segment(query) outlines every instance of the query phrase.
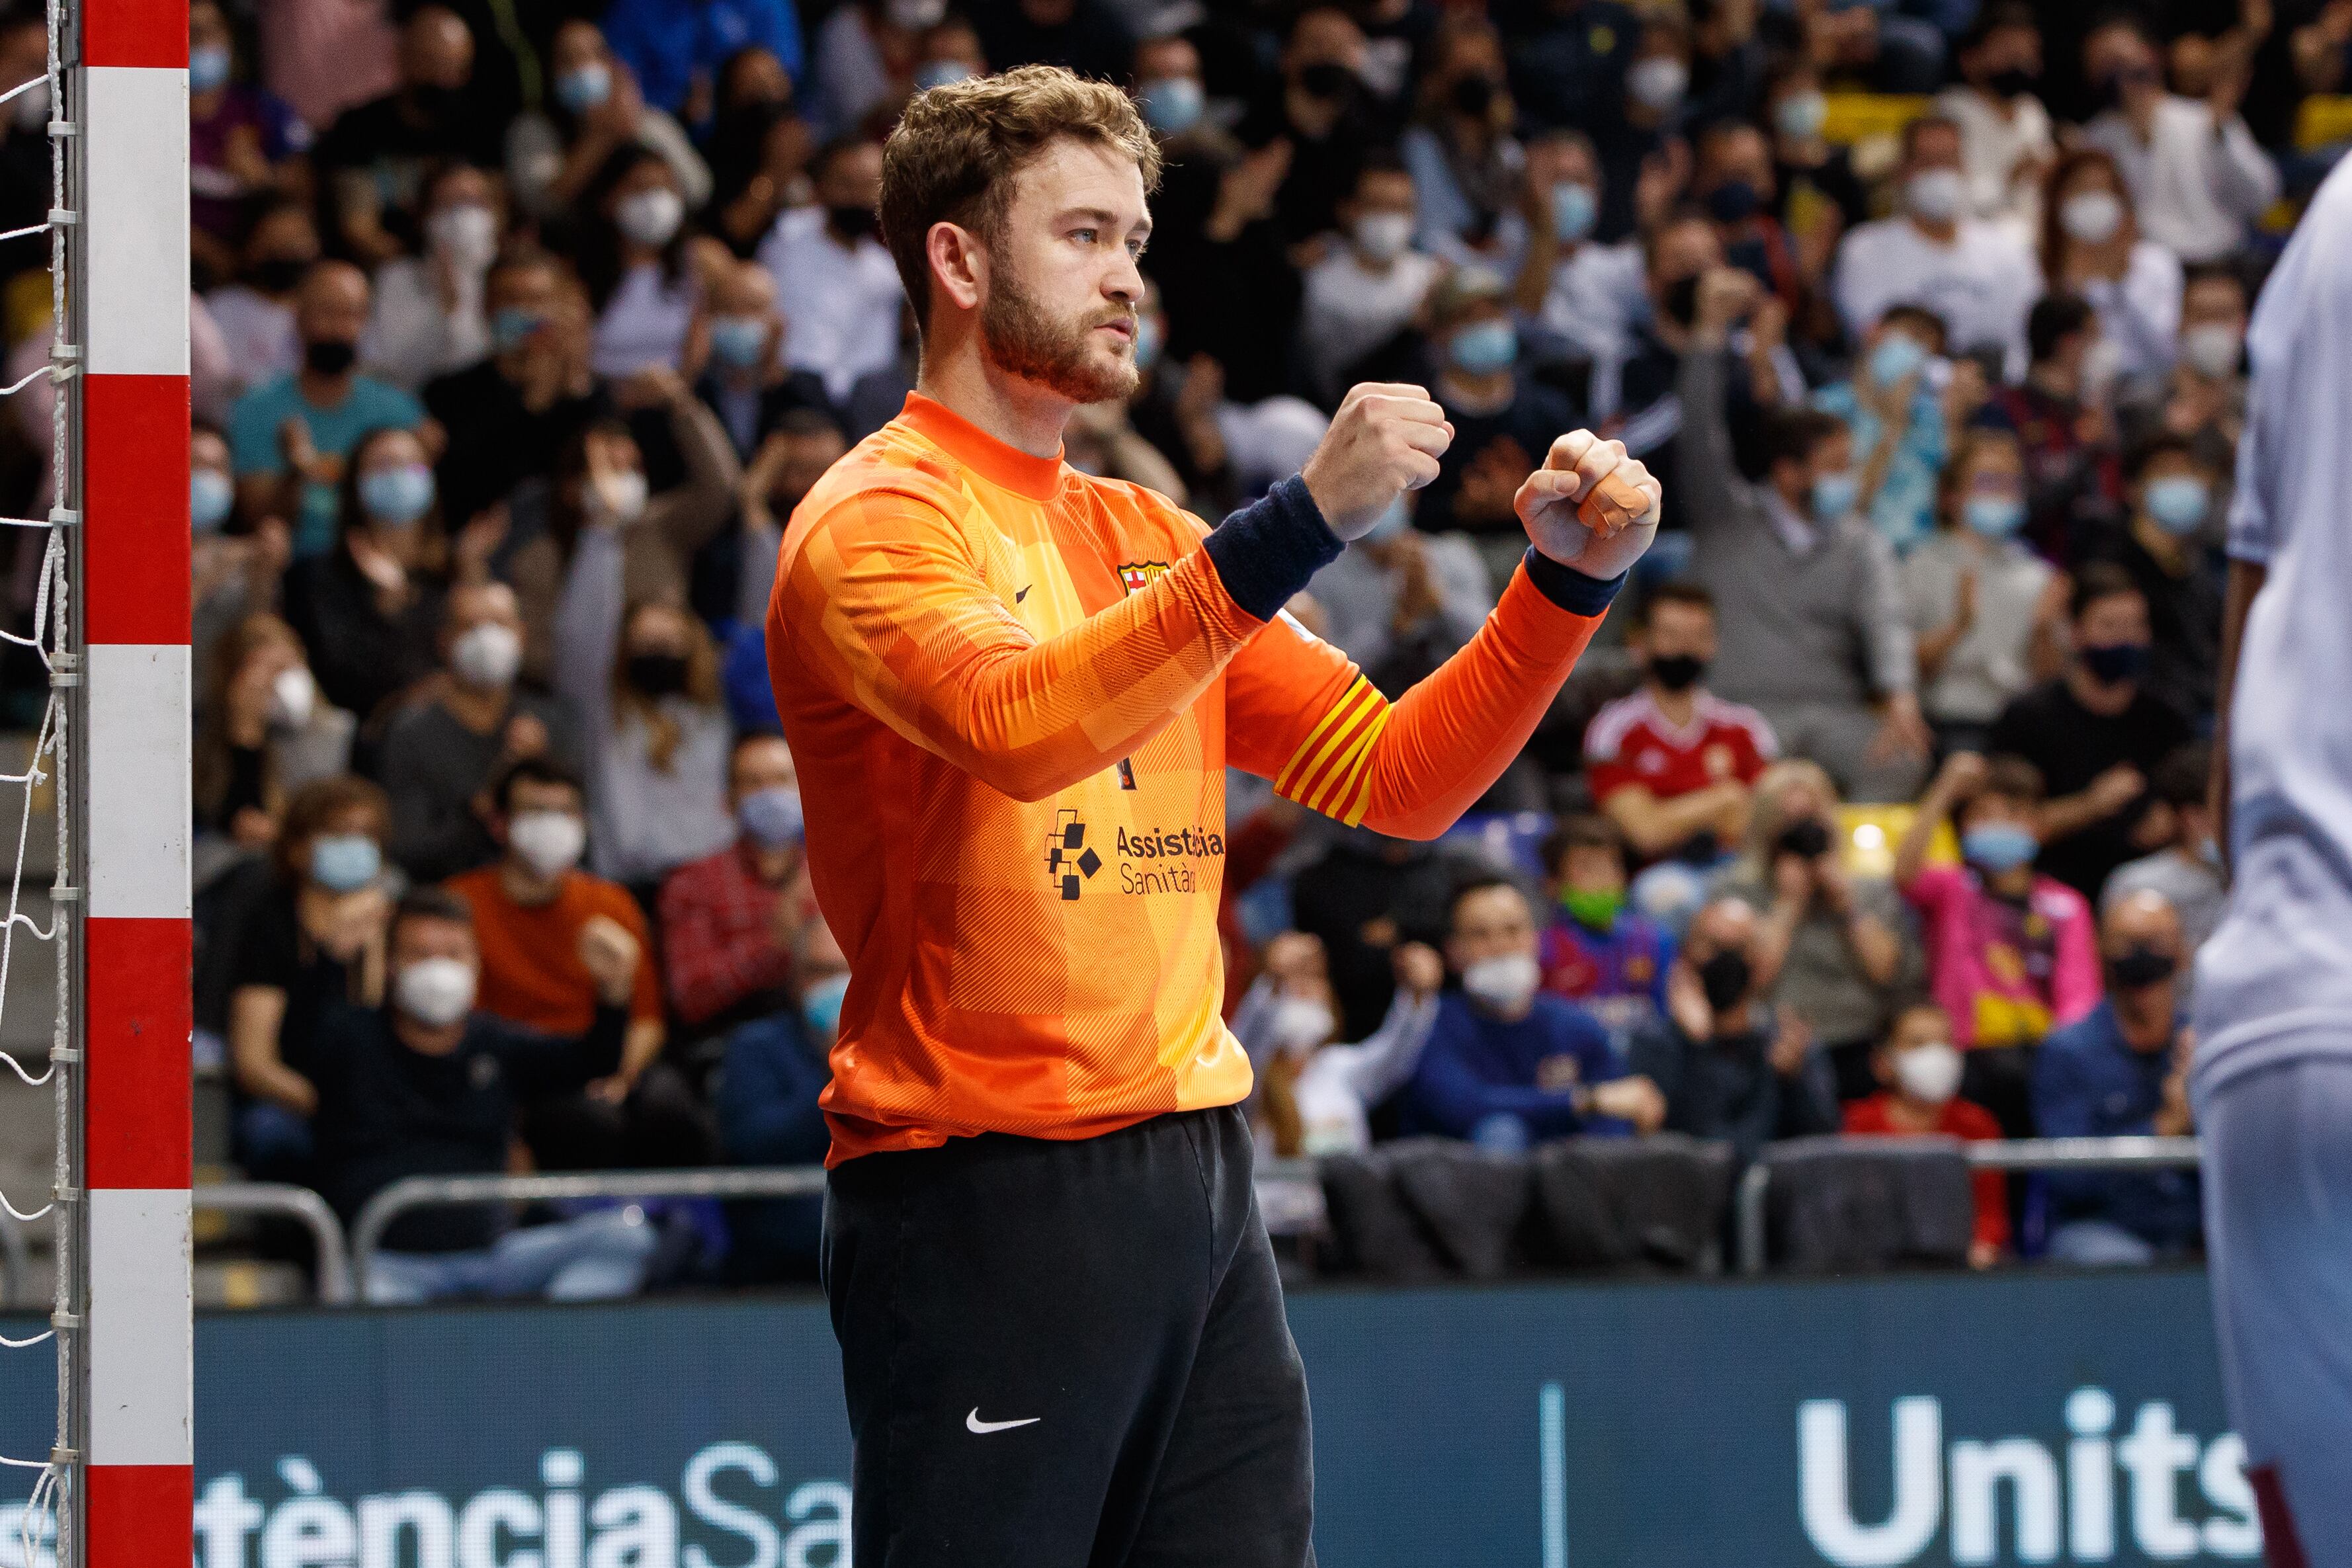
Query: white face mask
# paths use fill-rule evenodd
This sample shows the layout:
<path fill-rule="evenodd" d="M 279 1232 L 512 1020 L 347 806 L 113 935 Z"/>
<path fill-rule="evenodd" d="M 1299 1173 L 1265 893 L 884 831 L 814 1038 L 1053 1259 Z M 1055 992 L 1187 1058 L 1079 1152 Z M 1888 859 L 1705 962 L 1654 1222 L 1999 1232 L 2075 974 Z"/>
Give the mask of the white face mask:
<path fill-rule="evenodd" d="M 1404 252 L 1410 243 L 1412 219 L 1409 214 L 1393 213 L 1373 213 L 1360 217 L 1354 225 L 1353 236 L 1357 246 L 1371 259 L 1384 263 L 1393 260 Z"/>
<path fill-rule="evenodd" d="M 1637 102 L 1654 112 L 1671 110 L 1681 102 L 1688 85 L 1688 68 L 1678 59 L 1667 55 L 1640 59 L 1628 69 L 1625 79 L 1627 90 Z"/>
<path fill-rule="evenodd" d="M 522 656 L 522 640 L 518 632 L 501 622 L 488 622 L 475 625 L 455 641 L 450 654 L 452 669 L 466 685 L 478 689 L 488 690 L 504 688 L 515 679 Z"/>
<path fill-rule="evenodd" d="M 1464 992 L 1486 1008 L 1498 1013 L 1516 1013 L 1532 998 L 1541 977 L 1535 957 L 1521 954 L 1487 958 L 1467 967 L 1461 976 Z"/>
<path fill-rule="evenodd" d="M 2224 323 L 2207 323 L 2189 328 L 2181 334 L 2180 348 L 2182 358 L 2193 371 L 2211 381 L 2235 374 L 2243 349 L 2243 338 L 2238 329 Z"/>
<path fill-rule="evenodd" d="M 398 1008 L 415 1020 L 431 1028 L 443 1028 L 460 1021 L 472 1008 L 478 988 L 475 967 L 457 958 L 437 957 L 417 960 L 401 970 L 394 984 L 394 999 Z"/>
<path fill-rule="evenodd" d="M 2123 224 L 2124 209 L 2120 198 L 2107 190 L 2084 191 L 2067 198 L 2061 205 L 2059 215 L 2062 228 L 2070 238 L 2087 245 L 2102 244 L 2114 236 Z"/>
<path fill-rule="evenodd" d="M 1919 1102 L 1939 1105 L 1950 1101 L 1958 1090 L 1965 1061 L 1960 1051 L 1948 1042 L 1937 1041 L 1914 1046 L 1896 1054 L 1894 1065 L 1897 1084 L 1904 1093 Z"/>
<path fill-rule="evenodd" d="M 663 246 L 675 235 L 684 217 L 684 201 L 678 193 L 665 186 L 637 192 L 619 203 L 614 214 L 615 225 L 627 238 L 638 245 L 652 247 Z"/>
<path fill-rule="evenodd" d="M 573 813 L 556 810 L 534 810 L 517 813 L 509 823 L 509 845 L 541 878 L 552 877 L 572 868 L 579 862 L 586 842 L 584 821 Z"/>
<path fill-rule="evenodd" d="M 1925 170 L 1910 177 L 1905 189 L 1907 204 L 1911 214 L 1929 223 L 1945 223 L 1960 215 L 1966 194 L 1964 177 L 1956 170 L 1938 168 Z"/>
<path fill-rule="evenodd" d="M 485 271 L 496 255 L 499 237 L 497 218 L 488 207 L 472 202 L 442 209 L 432 215 L 427 224 L 428 235 L 435 248 L 457 266 L 467 271 Z"/>
<path fill-rule="evenodd" d="M 1337 1025 L 1332 1009 L 1321 1001 L 1308 998 L 1286 997 L 1276 999 L 1269 1016 L 1268 1030 L 1277 1050 L 1303 1053 L 1329 1041 Z"/>
<path fill-rule="evenodd" d="M 648 497 L 646 480 L 642 471 L 631 470 L 607 476 L 590 486 L 590 506 L 607 522 L 624 525 L 635 521 L 644 512 Z"/>
<path fill-rule="evenodd" d="M 317 693 L 315 679 L 307 668 L 296 665 L 282 672 L 272 683 L 268 716 L 271 723 L 285 728 L 299 729 L 308 725 L 315 710 Z"/>

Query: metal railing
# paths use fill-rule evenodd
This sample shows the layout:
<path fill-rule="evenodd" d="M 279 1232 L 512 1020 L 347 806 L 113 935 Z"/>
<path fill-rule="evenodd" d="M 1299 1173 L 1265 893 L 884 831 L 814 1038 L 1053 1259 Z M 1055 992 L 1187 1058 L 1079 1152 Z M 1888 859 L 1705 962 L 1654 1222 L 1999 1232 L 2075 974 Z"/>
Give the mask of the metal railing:
<path fill-rule="evenodd" d="M 316 1263 L 315 1296 L 321 1305 L 346 1305 L 353 1300 L 352 1276 L 343 1229 L 337 1216 L 320 1194 L 302 1186 L 282 1184 L 234 1182 L 199 1184 L 192 1191 L 193 1207 L 227 1213 L 271 1215 L 292 1218 L 304 1226 L 313 1238 Z"/>
<path fill-rule="evenodd" d="M 1970 1167 L 2008 1171 L 2126 1171 L 2193 1167 L 2200 1163 L 2200 1143 L 2195 1137 L 2125 1136 L 2106 1138 L 2065 1138 L 1961 1143 L 1952 1140 Z M 1763 1272 L 1767 1262 L 1767 1204 L 1772 1167 L 1760 1158 L 1742 1176 L 1736 1201 L 1736 1234 L 1740 1270 L 1748 1275 Z M 1921 1145 L 1946 1141 L 1922 1137 L 1904 1141 Z M 1884 1140 L 1856 1140 L 1857 1145 L 1885 1145 Z"/>

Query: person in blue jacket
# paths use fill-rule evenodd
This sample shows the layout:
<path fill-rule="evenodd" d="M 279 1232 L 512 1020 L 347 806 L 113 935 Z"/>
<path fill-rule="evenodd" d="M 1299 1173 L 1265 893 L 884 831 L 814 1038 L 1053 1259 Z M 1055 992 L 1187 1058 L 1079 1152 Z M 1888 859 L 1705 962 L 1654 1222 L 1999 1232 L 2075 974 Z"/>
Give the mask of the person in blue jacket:
<path fill-rule="evenodd" d="M 1537 931 L 1529 899 L 1513 881 L 1497 876 L 1475 879 L 1454 892 L 1445 956 L 1460 988 L 1440 997 L 1437 1018 L 1402 1103 L 1402 1121 L 1405 1132 L 1445 1134 L 1502 1150 L 1523 1149 L 1538 1141 L 1577 1134 L 1654 1132 L 1664 1119 L 1665 1102 L 1647 1079 L 1630 1074 L 1612 1046 L 1608 1030 L 1588 1012 L 1539 988 Z"/>
<path fill-rule="evenodd" d="M 702 117 L 707 118 L 720 66 L 736 52 L 757 46 L 772 51 L 797 85 L 803 75 L 803 47 L 796 9 L 785 0 L 615 0 L 602 24 L 609 48 L 635 72 L 645 101 L 685 120 L 700 97 Z M 704 91 L 697 95 L 698 78 Z"/>
<path fill-rule="evenodd" d="M 797 1007 L 739 1027 L 727 1040 L 717 1101 L 725 1155 L 731 1164 L 786 1167 L 819 1165 L 826 1155 L 831 1138 L 817 1100 L 831 1078 L 827 1062 L 849 977 L 847 960 L 822 918 L 805 925 L 793 957 Z M 731 1235 L 729 1272 L 738 1282 L 814 1281 L 816 1278 L 824 1199 L 813 1197 L 736 1203 L 728 1211 Z"/>

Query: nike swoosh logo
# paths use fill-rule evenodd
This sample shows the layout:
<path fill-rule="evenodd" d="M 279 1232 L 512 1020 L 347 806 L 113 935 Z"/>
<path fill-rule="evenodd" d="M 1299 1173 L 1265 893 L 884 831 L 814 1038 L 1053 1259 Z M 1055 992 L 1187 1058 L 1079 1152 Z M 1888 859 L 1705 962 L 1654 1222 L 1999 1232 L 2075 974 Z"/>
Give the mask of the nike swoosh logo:
<path fill-rule="evenodd" d="M 1026 594 L 1030 590 L 1030 585 L 1022 588 L 1016 591 L 1014 602 L 1019 603 L 1024 599 Z"/>
<path fill-rule="evenodd" d="M 969 1432 L 983 1435 L 1040 1423 L 1042 1416 L 1002 1421 L 982 1421 L 975 1406 L 968 1415 L 966 1424 Z"/>

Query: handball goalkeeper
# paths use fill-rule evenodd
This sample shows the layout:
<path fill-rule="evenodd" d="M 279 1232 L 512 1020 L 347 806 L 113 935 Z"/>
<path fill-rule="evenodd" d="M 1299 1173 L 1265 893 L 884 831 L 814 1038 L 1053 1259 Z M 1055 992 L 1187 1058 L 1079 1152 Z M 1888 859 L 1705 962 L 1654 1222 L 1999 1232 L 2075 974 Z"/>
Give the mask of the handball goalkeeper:
<path fill-rule="evenodd" d="M 1224 1026 L 1217 921 L 1229 764 L 1340 822 L 1424 840 L 1444 831 L 1520 751 L 1657 527 L 1659 486 L 1614 443 L 1563 433 L 1516 496 L 1532 545 L 1475 638 L 1393 706 L 1282 606 L 1403 494 L 1433 480 L 1453 429 L 1421 387 L 1356 386 L 1301 474 L 1212 528 L 1150 490 L 1075 472 L 1059 456 L 1072 410 L 1129 394 L 1157 149 L 1132 103 L 1115 88 L 1040 66 L 931 89 L 915 97 L 887 145 L 880 224 L 922 330 L 921 378 L 900 415 L 835 465 L 797 508 L 785 533 L 766 627 L 771 675 L 804 795 L 813 887 L 853 970 L 823 1101 L 832 1136 L 823 1263 L 855 1441 L 853 1556 L 861 1568 L 1297 1568 L 1313 1562 L 1307 1395 L 1252 1186 L 1248 1061 Z"/>

